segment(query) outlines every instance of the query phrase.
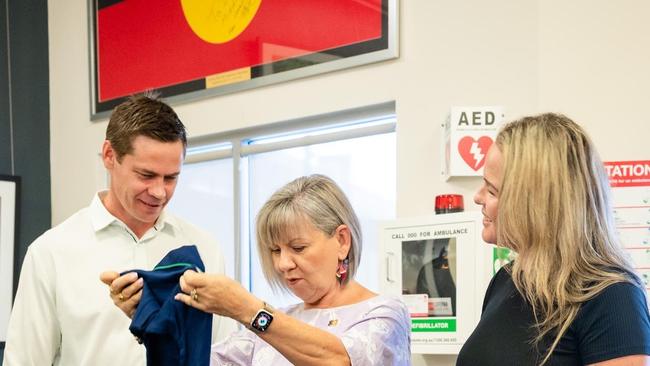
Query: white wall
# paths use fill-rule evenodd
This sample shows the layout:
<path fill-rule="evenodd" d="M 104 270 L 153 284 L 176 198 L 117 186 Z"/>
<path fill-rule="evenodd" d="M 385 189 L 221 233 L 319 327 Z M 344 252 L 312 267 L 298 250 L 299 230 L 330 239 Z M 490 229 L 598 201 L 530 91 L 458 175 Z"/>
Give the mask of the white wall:
<path fill-rule="evenodd" d="M 193 136 L 252 126 L 392 100 L 396 100 L 398 125 L 398 148 L 397 215 L 401 217 L 431 214 L 434 196 L 441 193 L 456 192 L 464 194 L 467 208 L 471 207 L 471 196 L 479 181 L 474 178 L 444 182 L 440 175 L 440 125 L 453 105 L 504 105 L 507 118 L 546 111 L 562 112 L 577 120 L 590 132 L 605 160 L 650 159 L 648 118 L 645 107 L 650 104 L 650 23 L 643 20 L 650 12 L 650 2 L 643 0 L 612 1 L 608 0 L 506 0 L 480 1 L 401 0 L 400 5 L 400 58 L 390 61 L 175 106 Z M 102 186 L 96 173 L 97 157 L 106 125 L 105 121 L 94 123 L 89 121 L 88 22 L 86 0 L 50 0 L 49 4 L 51 113 L 52 223 L 57 224 L 78 209 L 88 204 L 97 186 Z M 414 364 L 454 365 L 454 356 L 415 356 Z"/>
<path fill-rule="evenodd" d="M 642 0 L 609 1 L 605 0 L 557 1 L 544 1 L 540 2 L 539 61 L 539 110 L 556 110 L 564 112 L 586 127 L 604 160 L 650 160 L 650 115 L 648 108 L 650 104 L 650 24 L 647 19 L 650 12 L 650 2 Z"/>

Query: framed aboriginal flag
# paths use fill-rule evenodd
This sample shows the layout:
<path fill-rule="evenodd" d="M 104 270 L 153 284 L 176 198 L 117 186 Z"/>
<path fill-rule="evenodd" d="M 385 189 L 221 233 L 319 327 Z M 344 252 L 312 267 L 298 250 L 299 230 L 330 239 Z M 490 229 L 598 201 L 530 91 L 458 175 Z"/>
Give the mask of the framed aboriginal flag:
<path fill-rule="evenodd" d="M 93 96 L 92 117 L 101 117 L 130 95 L 148 90 L 158 90 L 169 101 L 228 93 L 397 57 L 397 0 L 107 0 L 90 0 L 92 92 Z"/>

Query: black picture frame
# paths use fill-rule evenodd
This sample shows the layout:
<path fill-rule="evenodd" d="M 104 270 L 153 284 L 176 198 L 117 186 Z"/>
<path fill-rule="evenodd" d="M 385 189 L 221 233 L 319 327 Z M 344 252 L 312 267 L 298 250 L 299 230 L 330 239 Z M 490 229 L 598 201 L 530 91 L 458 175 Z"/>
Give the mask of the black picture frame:
<path fill-rule="evenodd" d="M 242 69 L 227 70 L 189 80 L 179 80 L 163 86 L 150 85 L 144 90 L 132 90 L 129 95 L 152 89 L 160 92 L 163 98 L 172 103 L 225 94 L 348 68 L 390 59 L 398 57 L 398 0 L 378 0 L 375 10 L 381 14 L 381 36 L 376 38 L 288 58 L 279 61 L 257 64 L 251 64 L 245 67 L 247 76 L 242 80 L 229 81 L 214 87 L 211 80 L 222 76 L 227 77 L 232 73 Z M 88 0 L 89 20 L 91 109 L 90 113 L 91 121 L 107 117 L 111 110 L 126 99 L 128 95 L 100 98 L 100 83 L 107 83 L 109 78 L 100 76 L 99 66 L 101 58 L 99 52 L 100 47 L 104 52 L 112 52 L 98 44 L 100 31 L 98 22 L 99 12 L 110 7 L 119 6 L 123 0 Z M 121 49 L 115 49 L 115 53 L 125 52 Z M 158 36 L 157 43 L 163 37 Z"/>
<path fill-rule="evenodd" d="M 19 249 L 18 231 L 19 225 L 20 209 L 20 177 L 8 175 L 0 175 L 0 349 L 4 349 L 5 345 L 7 328 L 12 306 L 16 291 L 17 283 L 17 274 L 14 269 L 19 268 L 17 256 Z"/>

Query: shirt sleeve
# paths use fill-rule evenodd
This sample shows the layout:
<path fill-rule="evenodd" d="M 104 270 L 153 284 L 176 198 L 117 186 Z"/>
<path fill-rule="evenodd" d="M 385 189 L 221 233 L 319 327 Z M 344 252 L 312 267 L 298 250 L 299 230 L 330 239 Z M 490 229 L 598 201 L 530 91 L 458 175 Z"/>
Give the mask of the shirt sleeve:
<path fill-rule="evenodd" d="M 631 283 L 618 283 L 608 287 L 593 299 L 584 304 L 574 323 L 574 330 L 579 338 L 579 351 L 585 364 L 589 364 L 631 355 L 645 354 L 650 356 L 650 318 L 645 294 L 641 289 Z"/>
<path fill-rule="evenodd" d="M 51 365 L 60 348 L 61 334 L 55 304 L 54 266 L 48 252 L 44 251 L 42 247 L 36 248 L 32 245 L 28 250 L 22 267 L 19 284 L 8 327 L 3 366 Z"/>
<path fill-rule="evenodd" d="M 224 340 L 212 345 L 210 366 L 224 366 L 247 365 L 251 365 L 255 348 L 255 335 L 247 329 L 242 329 L 232 334 Z"/>
<path fill-rule="evenodd" d="M 388 365 L 410 365 L 410 317 L 404 304 L 396 300 L 392 302 L 375 308 L 370 311 L 344 333 L 341 339 L 347 351 L 353 366 Z"/>

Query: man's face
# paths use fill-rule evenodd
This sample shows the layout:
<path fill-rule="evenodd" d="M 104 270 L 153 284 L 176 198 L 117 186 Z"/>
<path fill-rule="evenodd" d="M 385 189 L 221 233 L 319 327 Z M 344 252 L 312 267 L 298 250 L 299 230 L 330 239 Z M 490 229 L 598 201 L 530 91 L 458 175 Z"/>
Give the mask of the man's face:
<path fill-rule="evenodd" d="M 162 210 L 169 201 L 173 195 L 182 166 L 184 151 L 182 141 L 162 142 L 143 136 L 138 136 L 132 142 L 133 152 L 123 156 L 121 162 L 117 158 L 116 153 L 109 142 L 105 141 L 102 153 L 105 166 L 111 176 L 110 190 L 104 201 L 106 208 L 115 216 L 121 220 L 139 236 L 143 235 L 157 220 Z"/>

